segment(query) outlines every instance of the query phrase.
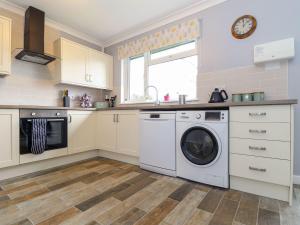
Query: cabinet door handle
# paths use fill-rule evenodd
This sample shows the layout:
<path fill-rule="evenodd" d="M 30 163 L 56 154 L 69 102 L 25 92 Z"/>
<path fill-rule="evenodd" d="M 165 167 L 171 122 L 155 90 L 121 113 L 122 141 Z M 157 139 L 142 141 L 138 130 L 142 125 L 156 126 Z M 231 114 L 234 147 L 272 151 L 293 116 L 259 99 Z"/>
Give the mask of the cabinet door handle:
<path fill-rule="evenodd" d="M 117 114 L 116 117 L 116 122 L 119 123 L 119 114 Z"/>
<path fill-rule="evenodd" d="M 72 117 L 73 116 L 69 115 L 69 123 L 72 123 Z"/>
<path fill-rule="evenodd" d="M 89 75 L 89 82 L 90 82 L 94 81 L 92 79 L 92 75 Z"/>
<path fill-rule="evenodd" d="M 267 170 L 263 168 L 260 168 L 249 166 L 249 170 L 251 170 L 261 172 L 266 172 Z"/>
<path fill-rule="evenodd" d="M 261 147 L 249 146 L 249 150 L 254 150 L 265 151 L 268 149 L 265 147 Z"/>
<path fill-rule="evenodd" d="M 253 133 L 262 134 L 266 134 L 267 132 L 267 130 L 257 130 L 249 129 L 249 133 Z"/>
<path fill-rule="evenodd" d="M 252 117 L 258 117 L 267 116 L 267 113 L 266 112 L 263 112 L 259 113 L 249 113 L 249 116 Z"/>

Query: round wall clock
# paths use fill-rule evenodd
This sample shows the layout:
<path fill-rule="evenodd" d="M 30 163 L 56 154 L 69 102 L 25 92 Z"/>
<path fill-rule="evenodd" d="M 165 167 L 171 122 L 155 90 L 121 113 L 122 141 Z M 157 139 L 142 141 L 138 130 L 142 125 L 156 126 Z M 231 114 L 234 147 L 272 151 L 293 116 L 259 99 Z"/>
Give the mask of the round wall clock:
<path fill-rule="evenodd" d="M 248 15 L 244 15 L 237 19 L 232 26 L 232 34 L 235 38 L 240 39 L 244 39 L 248 37 L 253 34 L 256 29 L 257 25 L 257 21 L 254 16 Z"/>

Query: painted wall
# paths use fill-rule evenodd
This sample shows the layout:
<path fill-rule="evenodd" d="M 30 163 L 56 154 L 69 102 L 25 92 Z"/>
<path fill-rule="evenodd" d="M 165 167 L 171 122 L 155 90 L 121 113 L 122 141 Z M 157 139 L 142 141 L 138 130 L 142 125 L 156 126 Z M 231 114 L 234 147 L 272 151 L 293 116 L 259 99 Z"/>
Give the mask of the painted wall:
<path fill-rule="evenodd" d="M 0 15 L 13 19 L 12 20 L 12 72 L 10 76 L 2 77 L 0 75 L 0 105 L 35 105 L 58 106 L 62 106 L 62 89 L 69 89 L 70 95 L 75 97 L 71 104 L 73 106 L 79 106 L 79 96 L 85 93 L 91 95 L 94 101 L 99 101 L 103 99 L 103 91 L 99 90 L 81 87 L 77 87 L 69 85 L 57 85 L 54 83 L 52 78 L 55 70 L 55 63 L 51 63 L 47 66 L 43 66 L 18 60 L 15 59 L 16 49 L 24 47 L 23 46 L 24 17 L 0 8 Z M 65 33 L 46 26 L 45 29 L 45 52 L 54 55 L 54 41 L 58 39 L 60 36 L 68 38 L 72 40 L 96 49 L 101 50 L 101 47 L 91 44 Z"/>
<path fill-rule="evenodd" d="M 300 78 L 299 74 L 300 70 L 300 29 L 297 24 L 300 19 L 300 1 L 296 0 L 242 0 L 230 0 L 217 6 L 198 13 L 197 15 L 201 20 L 202 33 L 200 51 L 200 58 L 199 77 L 202 74 L 213 74 L 221 72 L 225 70 L 236 71 L 235 68 L 248 68 L 246 67 L 256 68 L 253 64 L 253 45 L 291 37 L 295 37 L 296 41 L 296 57 L 289 62 L 287 82 L 283 84 L 282 88 L 288 84 L 288 88 L 286 94 L 288 98 L 300 98 Z M 232 38 L 230 30 L 231 26 L 235 19 L 244 14 L 252 14 L 258 19 L 258 27 L 254 35 L 245 40 L 236 40 Z M 294 173 L 300 175 L 300 107 L 298 104 L 295 108 L 295 169 Z M 114 68 L 115 74 L 114 80 L 115 92 L 119 94 L 120 86 L 120 72 L 121 74 L 120 62 L 114 57 L 115 66 Z M 105 49 L 106 52 L 116 56 L 119 43 Z M 245 91 L 250 83 L 244 82 Z M 262 78 L 253 76 L 253 80 Z"/>

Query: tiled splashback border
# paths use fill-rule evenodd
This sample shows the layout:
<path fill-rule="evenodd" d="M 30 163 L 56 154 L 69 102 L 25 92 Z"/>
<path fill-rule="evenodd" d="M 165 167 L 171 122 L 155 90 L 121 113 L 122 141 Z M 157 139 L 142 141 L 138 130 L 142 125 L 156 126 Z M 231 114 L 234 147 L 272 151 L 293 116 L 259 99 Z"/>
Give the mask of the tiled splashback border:
<path fill-rule="evenodd" d="M 243 93 L 261 91 L 265 91 L 265 97 L 267 100 L 286 99 L 288 98 L 288 62 L 283 62 L 274 67 L 257 66 L 253 66 L 237 68 L 213 72 L 203 73 L 198 74 L 197 88 L 198 92 L 197 94 L 199 102 L 208 102 L 209 98 L 209 94 L 212 92 L 215 87 L 221 88 L 226 90 L 231 99 L 232 93 Z"/>

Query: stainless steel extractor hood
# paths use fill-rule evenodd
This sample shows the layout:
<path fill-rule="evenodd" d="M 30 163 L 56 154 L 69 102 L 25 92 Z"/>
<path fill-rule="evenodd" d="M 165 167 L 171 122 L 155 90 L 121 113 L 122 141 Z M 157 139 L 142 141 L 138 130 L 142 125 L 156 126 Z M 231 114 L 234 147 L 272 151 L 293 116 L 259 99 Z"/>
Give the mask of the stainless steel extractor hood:
<path fill-rule="evenodd" d="M 42 11 L 31 6 L 26 10 L 25 15 L 24 40 L 24 49 L 16 55 L 16 59 L 39 64 L 46 65 L 51 62 L 55 60 L 55 58 L 44 53 L 44 39 L 45 17 L 45 13 Z"/>

